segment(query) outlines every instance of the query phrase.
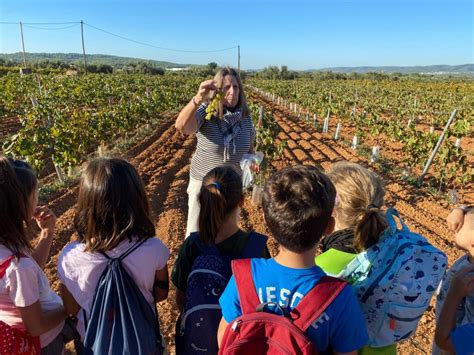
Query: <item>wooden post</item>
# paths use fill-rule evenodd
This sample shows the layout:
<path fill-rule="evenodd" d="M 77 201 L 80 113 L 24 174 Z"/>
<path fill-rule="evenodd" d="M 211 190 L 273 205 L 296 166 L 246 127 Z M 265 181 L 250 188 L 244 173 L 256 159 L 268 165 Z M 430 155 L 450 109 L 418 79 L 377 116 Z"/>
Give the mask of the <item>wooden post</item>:
<path fill-rule="evenodd" d="M 82 19 L 81 22 L 81 29 L 82 47 L 83 52 L 84 70 L 86 74 L 87 72 L 87 63 L 85 49 L 84 41 L 83 26 L 84 23 Z"/>
<path fill-rule="evenodd" d="M 240 76 L 240 45 L 238 45 L 238 72 Z"/>
<path fill-rule="evenodd" d="M 334 139 L 337 140 L 340 138 L 341 122 L 338 122 L 336 129 L 335 136 L 334 134 Z"/>
<path fill-rule="evenodd" d="M 359 140 L 357 135 L 354 135 L 353 138 L 351 148 L 355 150 L 357 148 L 358 142 Z"/>
<path fill-rule="evenodd" d="M 22 47 L 23 53 L 22 51 L 23 57 L 23 63 L 25 69 L 27 65 L 26 62 L 26 56 L 25 51 L 24 38 L 23 31 L 22 22 L 20 22 L 20 29 L 21 35 Z"/>
<path fill-rule="evenodd" d="M 371 163 L 376 163 L 374 162 L 378 161 L 380 152 L 380 147 L 378 146 L 373 146 L 372 148 Z"/>
<path fill-rule="evenodd" d="M 323 128 L 323 133 L 328 133 L 329 127 L 330 110 L 328 108 L 328 112 L 326 117 L 324 121 Z"/>
<path fill-rule="evenodd" d="M 445 127 L 439 138 L 437 143 L 432 152 L 427 162 L 421 175 L 418 180 L 418 185 L 421 186 L 425 176 L 426 175 L 433 160 L 442 143 L 443 142 L 447 132 L 457 113 L 457 109 L 454 109 L 450 117 L 447 122 Z"/>

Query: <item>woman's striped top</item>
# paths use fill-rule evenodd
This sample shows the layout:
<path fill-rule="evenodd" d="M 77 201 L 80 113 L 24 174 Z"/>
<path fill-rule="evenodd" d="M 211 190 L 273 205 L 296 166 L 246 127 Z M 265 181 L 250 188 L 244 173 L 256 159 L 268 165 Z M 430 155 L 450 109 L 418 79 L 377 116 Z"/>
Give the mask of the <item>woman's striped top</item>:
<path fill-rule="evenodd" d="M 195 117 L 198 123 L 197 140 L 197 144 L 196 149 L 191 161 L 191 165 L 190 174 L 193 179 L 202 180 L 207 173 L 214 168 L 220 166 L 232 166 L 241 175 L 240 161 L 243 155 L 249 153 L 251 145 L 255 138 L 256 132 L 252 121 L 250 117 L 233 120 L 233 117 L 229 120 L 214 117 L 209 120 L 205 120 L 206 112 L 205 113 L 206 105 L 202 104 L 195 113 Z M 235 128 L 240 129 L 225 153 L 224 132 L 235 123 Z"/>

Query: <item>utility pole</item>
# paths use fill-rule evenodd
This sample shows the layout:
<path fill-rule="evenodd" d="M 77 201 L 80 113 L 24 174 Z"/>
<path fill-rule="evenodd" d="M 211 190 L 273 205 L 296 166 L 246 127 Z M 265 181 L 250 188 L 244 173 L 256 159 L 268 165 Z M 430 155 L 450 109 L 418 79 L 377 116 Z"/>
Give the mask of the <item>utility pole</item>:
<path fill-rule="evenodd" d="M 240 76 L 240 45 L 238 45 L 238 72 Z"/>
<path fill-rule="evenodd" d="M 85 49 L 84 41 L 83 26 L 84 23 L 82 19 L 81 22 L 81 29 L 82 47 L 83 52 L 84 70 L 86 74 L 87 72 L 87 63 Z"/>
<path fill-rule="evenodd" d="M 26 67 L 26 59 L 25 48 L 24 41 L 23 28 L 21 20 L 20 23 L 20 28 L 22 44 L 23 53 L 22 51 L 23 57 L 23 63 L 25 69 Z"/>

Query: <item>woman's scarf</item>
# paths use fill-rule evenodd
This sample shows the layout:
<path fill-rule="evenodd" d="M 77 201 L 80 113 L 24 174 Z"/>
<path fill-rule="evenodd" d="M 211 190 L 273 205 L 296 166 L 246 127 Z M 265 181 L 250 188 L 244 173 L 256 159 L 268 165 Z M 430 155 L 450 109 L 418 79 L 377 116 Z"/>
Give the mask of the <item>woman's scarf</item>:
<path fill-rule="evenodd" d="M 239 133 L 241 129 L 240 123 L 242 118 L 242 110 L 239 108 L 233 112 L 226 110 L 224 114 L 222 119 L 212 118 L 217 120 L 218 127 L 223 135 L 224 147 L 224 155 L 223 162 L 230 160 L 230 149 L 231 143 L 233 148 L 232 154 L 236 154 L 236 149 L 235 138 Z"/>

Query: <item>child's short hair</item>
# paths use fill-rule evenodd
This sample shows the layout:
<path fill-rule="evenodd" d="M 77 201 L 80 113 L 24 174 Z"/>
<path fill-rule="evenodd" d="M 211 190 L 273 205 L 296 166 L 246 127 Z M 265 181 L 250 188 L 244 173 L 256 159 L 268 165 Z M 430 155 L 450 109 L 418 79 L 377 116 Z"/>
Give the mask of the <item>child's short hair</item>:
<path fill-rule="evenodd" d="M 295 166 L 285 168 L 275 173 L 265 185 L 262 204 L 266 222 L 274 237 L 283 247 L 293 252 L 304 252 L 314 247 L 320 240 L 331 218 L 335 202 L 336 193 L 334 185 L 322 171 L 312 166 Z"/>
<path fill-rule="evenodd" d="M 207 244 L 214 244 L 218 232 L 224 220 L 243 200 L 243 194 L 242 181 L 238 173 L 231 166 L 225 166 L 212 169 L 204 178 L 202 186 L 199 195 L 200 210 L 198 222 L 199 222 L 199 236 L 202 241 Z"/>
<path fill-rule="evenodd" d="M 154 237 L 155 233 L 154 225 L 150 218 L 150 209 L 143 182 L 135 168 L 125 160 L 114 158 L 101 158 L 88 163 L 81 177 L 78 200 L 74 222 L 80 240 L 86 244 L 85 250 L 92 252 L 106 251 L 114 248 L 122 241 L 128 238 L 137 237 L 141 239 Z"/>

